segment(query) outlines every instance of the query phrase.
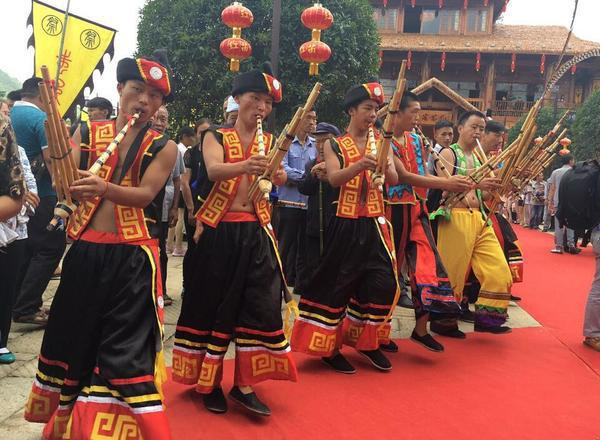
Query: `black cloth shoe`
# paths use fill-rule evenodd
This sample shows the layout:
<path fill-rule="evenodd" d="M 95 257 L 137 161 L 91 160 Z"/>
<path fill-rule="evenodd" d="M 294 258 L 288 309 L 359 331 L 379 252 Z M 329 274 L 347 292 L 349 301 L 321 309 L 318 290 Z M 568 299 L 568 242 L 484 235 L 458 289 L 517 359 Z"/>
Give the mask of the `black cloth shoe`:
<path fill-rule="evenodd" d="M 581 249 L 579 248 L 570 246 L 570 247 L 567 248 L 567 252 L 571 254 L 577 255 L 577 254 L 581 253 Z"/>
<path fill-rule="evenodd" d="M 488 326 L 479 324 L 475 324 L 474 329 L 477 332 L 483 332 L 495 334 L 504 334 L 512 332 L 512 328 L 505 326 Z"/>
<path fill-rule="evenodd" d="M 390 342 L 386 344 L 380 344 L 380 350 L 385 351 L 383 352 L 397 353 L 398 351 L 398 346 L 394 341 L 390 340 Z"/>
<path fill-rule="evenodd" d="M 472 311 L 467 308 L 461 312 L 461 313 L 458 318 L 460 320 L 464 322 L 473 323 L 475 322 L 475 315 Z"/>
<path fill-rule="evenodd" d="M 356 370 L 342 354 L 338 352 L 337 354 L 331 357 L 323 357 L 322 360 L 336 371 L 340 373 L 348 374 L 352 374 L 356 373 Z"/>
<path fill-rule="evenodd" d="M 522 298 L 517 296 L 511 295 L 510 298 L 511 301 L 517 302 L 522 300 Z"/>
<path fill-rule="evenodd" d="M 253 413 L 263 416 L 271 416 L 271 410 L 263 403 L 257 397 L 256 393 L 252 392 L 248 394 L 244 394 L 236 385 L 231 390 L 229 394 L 230 398 L 231 398 L 240 404 Z"/>
<path fill-rule="evenodd" d="M 373 366 L 379 370 L 384 371 L 391 371 L 392 367 L 391 363 L 379 349 L 375 350 L 367 351 L 357 351 L 370 361 Z"/>
<path fill-rule="evenodd" d="M 438 342 L 429 334 L 422 336 L 418 335 L 414 329 L 410 338 L 414 342 L 415 342 L 421 345 L 429 350 L 436 352 L 444 352 L 444 346 Z"/>
<path fill-rule="evenodd" d="M 203 395 L 203 402 L 206 409 L 212 412 L 217 413 L 223 413 L 227 412 L 228 408 L 227 402 L 224 395 L 222 388 L 214 388 L 210 394 Z"/>
<path fill-rule="evenodd" d="M 435 333 L 441 336 L 449 337 L 457 339 L 466 339 L 466 335 L 460 330 L 456 327 L 454 328 L 437 325 L 433 321 L 430 326 L 430 330 Z"/>

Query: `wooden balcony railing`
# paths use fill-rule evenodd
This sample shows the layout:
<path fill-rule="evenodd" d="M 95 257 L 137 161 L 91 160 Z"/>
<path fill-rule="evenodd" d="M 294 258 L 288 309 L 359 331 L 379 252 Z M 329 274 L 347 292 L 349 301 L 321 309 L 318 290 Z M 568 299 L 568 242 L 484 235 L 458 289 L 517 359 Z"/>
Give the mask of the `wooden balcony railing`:
<path fill-rule="evenodd" d="M 479 111 L 483 111 L 484 109 L 484 100 L 481 98 L 465 98 L 469 103 L 476 107 Z"/>
<path fill-rule="evenodd" d="M 498 117 L 514 117 L 518 118 L 529 112 L 535 103 L 530 101 L 524 101 L 518 100 L 516 101 L 495 101 L 494 110 L 494 115 Z"/>

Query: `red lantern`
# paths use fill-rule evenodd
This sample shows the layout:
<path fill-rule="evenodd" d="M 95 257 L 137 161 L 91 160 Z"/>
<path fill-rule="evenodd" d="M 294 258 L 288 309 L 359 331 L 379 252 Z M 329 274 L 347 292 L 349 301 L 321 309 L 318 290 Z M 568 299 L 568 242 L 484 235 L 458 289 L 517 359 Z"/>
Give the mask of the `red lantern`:
<path fill-rule="evenodd" d="M 416 5 L 416 0 L 411 0 L 411 6 L 414 8 Z"/>
<path fill-rule="evenodd" d="M 225 8 L 221 14 L 221 20 L 229 27 L 233 29 L 232 37 L 226 39 L 221 42 L 220 47 L 221 52 L 225 57 L 230 59 L 230 70 L 235 72 L 239 71 L 240 61 L 249 57 L 252 53 L 252 48 L 249 42 L 241 38 L 242 29 L 249 27 L 253 22 L 253 14 L 249 9 L 243 6 L 240 2 L 234 1 L 233 4 Z"/>
<path fill-rule="evenodd" d="M 300 57 L 305 61 L 310 63 L 309 75 L 318 75 L 318 66 L 319 64 L 327 61 L 331 55 L 331 49 L 327 44 L 321 41 L 310 41 L 303 43 L 299 50 Z"/>
<path fill-rule="evenodd" d="M 440 68 L 441 71 L 445 71 L 446 63 L 446 53 L 445 50 L 442 54 Z"/>
<path fill-rule="evenodd" d="M 383 7 L 386 8 L 387 6 L 388 0 L 383 0 Z"/>
<path fill-rule="evenodd" d="M 231 60 L 230 65 L 230 71 L 239 71 L 239 65 L 241 60 L 244 60 L 251 56 L 252 52 L 252 48 L 249 42 L 241 38 L 231 37 L 222 41 L 220 45 L 220 50 L 223 55 Z"/>
<path fill-rule="evenodd" d="M 412 52 L 413 51 L 409 50 L 407 56 L 407 69 L 410 70 L 411 70 L 412 64 Z"/>
<path fill-rule="evenodd" d="M 540 73 L 543 75 L 545 71 L 545 65 L 546 57 L 544 53 L 541 57 L 540 68 Z"/>
<path fill-rule="evenodd" d="M 463 4 L 463 8 L 466 9 L 468 8 L 469 0 L 464 0 Z"/>
<path fill-rule="evenodd" d="M 309 75 L 318 75 L 318 68 L 319 64 L 328 60 L 331 55 L 331 50 L 328 45 L 320 41 L 321 35 L 321 31 L 330 27 L 333 23 L 333 15 L 328 9 L 323 7 L 321 3 L 316 3 L 312 6 L 304 10 L 301 16 L 301 20 L 304 26 L 312 30 L 312 37 L 311 41 L 304 43 L 299 50 L 300 57 L 305 61 L 310 63 Z"/>
<path fill-rule="evenodd" d="M 484 5 L 486 8 L 489 4 L 489 0 L 484 0 Z"/>
<path fill-rule="evenodd" d="M 514 73 L 516 69 L 516 54 L 514 53 L 512 54 L 511 65 L 511 73 Z"/>
<path fill-rule="evenodd" d="M 478 52 L 476 56 L 475 70 L 478 72 L 480 71 L 481 65 L 481 53 Z"/>
<path fill-rule="evenodd" d="M 440 9 L 444 7 L 444 0 L 439 0 L 438 5 Z"/>
<path fill-rule="evenodd" d="M 562 156 L 566 155 L 570 153 L 570 151 L 568 148 L 572 143 L 572 141 L 568 138 L 564 137 L 566 138 L 561 139 L 560 144 L 563 148 L 559 151 L 559 154 Z"/>
<path fill-rule="evenodd" d="M 571 74 L 574 75 L 575 75 L 575 74 L 577 70 L 577 64 L 574 64 L 571 68 Z"/>

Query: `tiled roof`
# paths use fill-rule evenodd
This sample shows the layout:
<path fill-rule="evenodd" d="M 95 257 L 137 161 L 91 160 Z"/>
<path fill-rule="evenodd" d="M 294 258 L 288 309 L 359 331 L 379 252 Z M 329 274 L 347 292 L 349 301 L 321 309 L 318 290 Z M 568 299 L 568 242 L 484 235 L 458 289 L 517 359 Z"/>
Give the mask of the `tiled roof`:
<path fill-rule="evenodd" d="M 533 26 L 496 24 L 492 35 L 438 35 L 381 33 L 381 49 L 386 50 L 411 50 L 415 52 L 422 52 L 427 51 L 444 52 L 518 53 L 541 54 L 560 54 L 568 33 L 568 29 L 561 26 Z M 566 54 L 576 54 L 600 47 L 600 43 L 583 40 L 572 34 Z"/>

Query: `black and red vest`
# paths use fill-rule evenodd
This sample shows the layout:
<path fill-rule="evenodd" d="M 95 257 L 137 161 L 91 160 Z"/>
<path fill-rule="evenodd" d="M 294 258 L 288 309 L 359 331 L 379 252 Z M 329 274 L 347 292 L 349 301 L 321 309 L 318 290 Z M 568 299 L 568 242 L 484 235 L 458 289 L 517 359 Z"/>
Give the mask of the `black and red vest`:
<path fill-rule="evenodd" d="M 394 155 L 401 160 L 406 170 L 412 173 L 423 176 L 427 175 L 426 168 L 426 155 L 423 143 L 418 135 L 408 132 L 404 132 L 404 145 L 395 138 L 392 139 L 391 144 Z M 427 188 L 419 187 L 404 183 L 400 183 L 396 185 L 387 185 L 387 202 L 390 204 L 417 204 L 417 199 L 422 200 L 427 200 Z"/>
<path fill-rule="evenodd" d="M 114 204 L 114 220 L 119 238 L 123 243 L 140 241 L 159 237 L 162 205 L 164 194 L 164 187 L 145 209 Z M 124 160 L 121 176 L 113 182 L 125 187 L 134 187 L 138 186 L 146 170 L 152 161 L 168 142 L 169 138 L 152 129 L 148 125 L 142 129 L 132 144 Z M 116 120 L 88 122 L 81 125 L 81 150 L 80 169 L 88 169 L 105 150 L 117 134 L 116 125 Z M 87 227 L 102 199 L 97 197 L 90 201 L 82 202 L 79 210 L 81 221 L 69 221 L 68 234 L 72 239 L 78 239 Z M 118 165 L 118 147 L 99 171 L 98 176 L 108 182 L 112 181 L 114 172 Z"/>
<path fill-rule="evenodd" d="M 236 196 L 243 175 L 229 180 L 214 182 L 206 181 L 200 191 L 200 198 L 202 205 L 196 214 L 196 218 L 204 224 L 215 228 L 228 211 Z M 211 131 L 223 147 L 225 163 L 235 163 L 243 161 L 254 155 L 258 154 L 258 144 L 256 136 L 253 143 L 244 150 L 237 132 L 234 128 L 218 128 Z M 269 202 L 262 199 L 258 202 L 254 202 L 255 213 L 262 227 L 271 222 L 271 207 Z M 265 154 L 268 155 L 272 145 L 273 138 L 271 134 L 264 132 Z M 257 176 L 249 176 L 250 186 Z"/>
<path fill-rule="evenodd" d="M 383 195 L 377 188 L 371 185 L 372 172 L 364 170 L 343 185 L 338 190 L 338 205 L 336 215 L 340 217 L 355 219 L 361 216 L 368 217 L 378 217 L 384 215 Z M 365 155 L 360 150 L 353 139 L 350 134 L 346 134 L 331 141 L 331 145 L 333 150 L 338 156 L 341 168 L 346 168 L 361 159 Z M 368 187 L 365 205 L 361 211 L 361 202 L 362 186 L 366 183 Z"/>

